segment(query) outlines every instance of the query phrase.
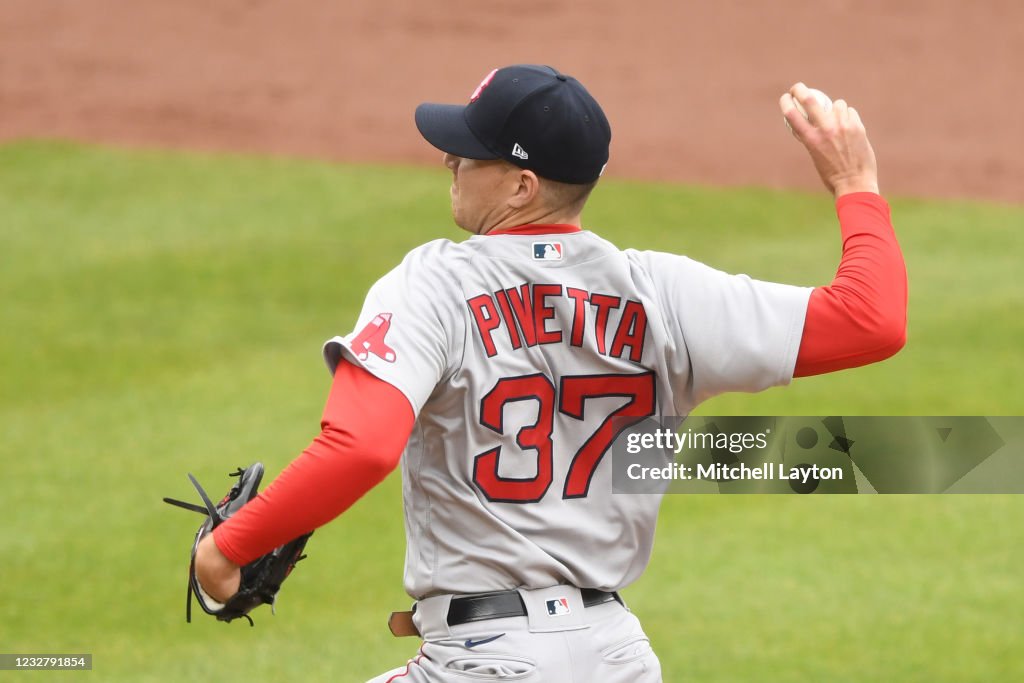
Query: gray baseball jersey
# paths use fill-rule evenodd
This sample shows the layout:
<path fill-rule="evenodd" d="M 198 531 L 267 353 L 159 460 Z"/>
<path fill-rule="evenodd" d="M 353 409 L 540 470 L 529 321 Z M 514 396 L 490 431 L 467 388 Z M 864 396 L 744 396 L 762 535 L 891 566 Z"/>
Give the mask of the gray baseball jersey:
<path fill-rule="evenodd" d="M 511 233 L 470 237 L 461 244 L 439 239 L 416 249 L 371 288 L 353 334 L 328 340 L 323 353 L 331 371 L 343 357 L 401 390 L 418 416 L 402 460 L 407 549 L 404 587 L 414 598 L 566 584 L 608 590 L 619 590 L 640 576 L 650 558 L 660 495 L 612 495 L 610 458 L 605 457 L 622 417 L 686 415 L 705 398 L 726 391 L 755 391 L 791 381 L 811 289 L 758 281 L 742 275 L 729 275 L 679 255 L 620 249 L 587 230 L 542 234 Z"/>

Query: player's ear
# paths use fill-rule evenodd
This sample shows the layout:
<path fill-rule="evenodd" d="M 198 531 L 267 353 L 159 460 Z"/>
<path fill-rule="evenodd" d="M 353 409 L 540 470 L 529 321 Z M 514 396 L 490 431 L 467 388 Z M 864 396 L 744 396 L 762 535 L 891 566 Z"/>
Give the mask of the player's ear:
<path fill-rule="evenodd" d="M 540 180 L 534 172 L 529 170 L 516 168 L 514 193 L 509 197 L 509 205 L 514 208 L 521 209 L 533 203 L 538 197 L 540 193 Z"/>

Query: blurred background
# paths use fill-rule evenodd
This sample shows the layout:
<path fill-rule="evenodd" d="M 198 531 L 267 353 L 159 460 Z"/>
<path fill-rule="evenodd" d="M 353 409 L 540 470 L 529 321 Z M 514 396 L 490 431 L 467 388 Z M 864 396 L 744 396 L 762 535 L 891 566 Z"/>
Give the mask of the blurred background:
<path fill-rule="evenodd" d="M 797 382 L 762 394 L 720 396 L 699 409 L 705 415 L 1024 415 L 1024 289 L 1019 274 L 1024 248 L 1024 130 L 1017 103 L 1024 60 L 1024 4 L 1006 1 L 636 2 L 377 2 L 0 0 L 0 652 L 93 652 L 96 680 L 365 680 L 415 655 L 416 643 L 387 633 L 386 614 L 409 605 L 401 587 L 404 546 L 398 474 L 310 540 L 309 555 L 283 589 L 275 617 L 260 609 L 254 627 L 184 617 L 187 550 L 200 517 L 161 504 L 162 495 L 193 499 L 187 470 L 217 491 L 229 471 L 259 458 L 273 477 L 315 437 L 330 380 L 319 354 L 324 339 L 349 332 L 368 287 L 418 244 L 439 237 L 463 239 L 448 217 L 448 175 L 411 122 L 419 101 L 463 102 L 491 68 L 514 62 L 549 63 L 579 78 L 603 103 L 614 128 L 612 161 L 584 216 L 585 224 L 622 246 L 684 253 L 722 269 L 795 284 L 827 284 L 841 250 L 832 202 L 778 115 L 777 98 L 796 79 L 848 100 L 860 110 L 875 146 L 910 277 L 909 342 L 899 356 L 875 366 Z M 652 567 L 626 594 L 662 658 L 666 681 L 1010 681 L 1023 679 L 1024 590 L 1019 580 L 1024 503 L 1016 496 L 671 496 L 664 502 Z"/>
<path fill-rule="evenodd" d="M 58 136 L 118 143 L 264 152 L 341 160 L 434 163 L 437 157 L 410 126 L 412 109 L 421 101 L 463 102 L 491 69 L 511 63 L 546 63 L 578 77 L 605 105 L 615 133 L 609 173 L 614 177 L 678 180 L 690 183 L 816 188 L 817 180 L 780 123 L 776 99 L 799 79 L 859 108 L 880 153 L 884 190 L 904 194 L 1022 200 L 1024 125 L 1020 122 L 1018 77 L 1024 53 L 1024 6 L 1013 0 L 985 0 L 969 4 L 953 0 L 822 0 L 679 2 L 652 0 L 624 3 L 609 0 L 504 2 L 385 0 L 362 2 L 235 0 L 160 2 L 152 0 L 4 0 L 0 9 L 0 139 Z"/>

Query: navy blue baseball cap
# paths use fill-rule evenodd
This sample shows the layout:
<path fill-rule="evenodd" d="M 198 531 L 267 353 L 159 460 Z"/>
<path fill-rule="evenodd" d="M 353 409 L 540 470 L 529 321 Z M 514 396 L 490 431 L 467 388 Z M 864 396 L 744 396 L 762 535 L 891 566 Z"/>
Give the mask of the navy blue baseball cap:
<path fill-rule="evenodd" d="M 417 128 L 427 141 L 444 152 L 470 159 L 503 159 L 521 168 L 532 170 L 540 177 L 571 184 L 587 184 L 600 178 L 609 157 L 610 126 L 599 104 L 577 80 L 548 66 L 515 65 L 493 70 L 480 84 L 466 105 L 423 103 L 416 108 L 415 117 Z"/>

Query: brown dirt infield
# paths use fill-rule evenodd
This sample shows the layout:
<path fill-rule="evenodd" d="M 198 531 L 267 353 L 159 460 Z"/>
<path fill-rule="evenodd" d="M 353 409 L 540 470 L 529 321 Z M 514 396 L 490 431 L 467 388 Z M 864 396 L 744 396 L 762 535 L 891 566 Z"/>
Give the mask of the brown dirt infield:
<path fill-rule="evenodd" d="M 615 131 L 609 175 L 712 184 L 817 187 L 812 168 L 777 114 L 777 95 L 798 78 L 858 106 L 879 155 L 885 193 L 1024 201 L 1024 129 L 1019 73 L 1024 69 L 1024 4 L 1014 0 L 861 0 L 823 0 L 683 2 L 644 0 L 629 3 L 610 0 L 487 2 L 476 0 L 377 0 L 373 2 L 314 0 L 4 0 L 0 5 L 0 141 L 26 137 L 62 137 L 134 145 L 224 149 L 358 161 L 437 163 L 438 155 L 417 136 L 411 113 L 420 100 L 464 102 L 480 78 L 496 65 L 519 62 L 549 63 L 580 78 L 605 106 Z"/>

